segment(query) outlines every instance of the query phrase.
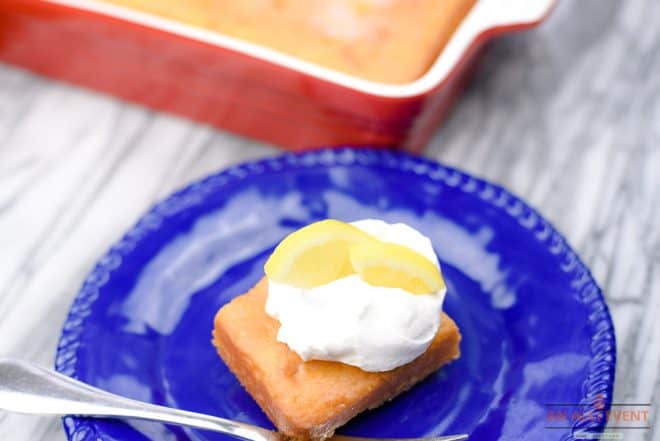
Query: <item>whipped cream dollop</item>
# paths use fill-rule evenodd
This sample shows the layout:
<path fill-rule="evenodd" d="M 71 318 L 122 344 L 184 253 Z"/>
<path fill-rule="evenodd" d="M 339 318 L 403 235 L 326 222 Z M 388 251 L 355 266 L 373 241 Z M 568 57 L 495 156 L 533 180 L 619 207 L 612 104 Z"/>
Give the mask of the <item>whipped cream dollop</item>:
<path fill-rule="evenodd" d="M 269 280 L 266 312 L 281 323 L 276 339 L 286 344 L 304 360 L 330 360 L 356 366 L 366 371 L 387 371 L 412 361 L 426 350 L 435 336 L 439 327 L 445 290 L 430 294 L 416 295 L 399 288 L 380 287 L 368 284 L 355 274 L 309 289 L 303 289 Z M 383 241 L 405 246 L 424 256 L 439 267 L 438 261 L 429 239 L 410 226 L 401 223 L 391 224 L 376 219 L 366 219 L 351 224 Z"/>

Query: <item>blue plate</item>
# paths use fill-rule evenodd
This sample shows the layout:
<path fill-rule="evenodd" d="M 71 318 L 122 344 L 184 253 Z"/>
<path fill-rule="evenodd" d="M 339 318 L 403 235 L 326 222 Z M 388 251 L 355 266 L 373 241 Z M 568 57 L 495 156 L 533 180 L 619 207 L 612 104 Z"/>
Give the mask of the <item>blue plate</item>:
<path fill-rule="evenodd" d="M 274 427 L 216 354 L 209 341 L 214 314 L 219 307 L 251 287 L 263 275 L 263 263 L 274 247 L 287 233 L 316 220 L 334 218 L 350 221 L 369 217 L 410 224 L 431 238 L 448 284 L 446 311 L 457 321 L 463 335 L 461 358 L 388 404 L 360 416 L 341 429 L 341 433 L 377 437 L 410 437 L 469 432 L 474 440 L 545 440 L 572 439 L 575 431 L 602 431 L 604 422 L 599 416 L 610 407 L 615 365 L 615 338 L 607 306 L 589 271 L 550 224 L 526 204 L 502 188 L 426 159 L 385 151 L 341 149 L 283 156 L 236 166 L 192 184 L 155 206 L 102 258 L 81 287 L 63 330 L 56 361 L 58 371 L 116 393 L 144 401 L 226 417 L 267 427 Z M 223 435 L 148 422 L 100 420 L 68 417 L 64 425 L 71 441 L 217 440 L 226 439 Z"/>

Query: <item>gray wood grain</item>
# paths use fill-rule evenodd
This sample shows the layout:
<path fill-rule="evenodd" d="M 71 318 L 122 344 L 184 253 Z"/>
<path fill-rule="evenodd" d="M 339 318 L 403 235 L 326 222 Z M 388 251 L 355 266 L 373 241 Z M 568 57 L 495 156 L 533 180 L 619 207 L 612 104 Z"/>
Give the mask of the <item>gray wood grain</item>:
<path fill-rule="evenodd" d="M 536 30 L 502 38 L 492 45 L 448 121 L 437 133 L 424 154 L 502 184 L 532 203 L 563 232 L 592 270 L 608 298 L 616 328 L 619 350 L 616 390 L 617 401 L 651 402 L 660 398 L 660 327 L 656 326 L 660 304 L 660 6 L 656 0 L 562 0 L 550 19 Z M 233 163 L 279 153 L 275 148 L 171 116 L 161 114 L 86 90 L 45 79 L 8 65 L 0 65 L 0 318 L 0 356 L 18 356 L 51 365 L 59 330 L 76 289 L 98 256 L 156 200 L 192 180 Z M 58 419 L 0 414 L 0 440 L 64 440 Z M 660 427 L 647 431 L 625 431 L 625 440 L 660 440 Z M 660 418 L 659 406 L 652 407 L 655 422 Z"/>

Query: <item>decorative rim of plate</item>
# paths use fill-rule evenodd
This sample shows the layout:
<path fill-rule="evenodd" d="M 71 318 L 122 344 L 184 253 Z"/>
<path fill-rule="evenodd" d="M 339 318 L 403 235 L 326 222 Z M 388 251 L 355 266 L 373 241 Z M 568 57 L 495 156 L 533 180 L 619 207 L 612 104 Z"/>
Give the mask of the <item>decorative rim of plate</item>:
<path fill-rule="evenodd" d="M 194 182 L 154 205 L 127 233 L 106 252 L 87 277 L 75 298 L 63 327 L 56 354 L 55 368 L 58 372 L 79 379 L 78 353 L 81 335 L 100 290 L 108 281 L 113 273 L 122 263 L 124 257 L 132 252 L 145 237 L 160 229 L 165 219 L 204 202 L 207 196 L 230 184 L 267 172 L 276 172 L 320 166 L 349 165 L 377 166 L 409 173 L 432 180 L 474 195 L 517 221 L 524 228 L 533 232 L 535 237 L 551 254 L 560 258 L 562 271 L 572 276 L 572 284 L 579 293 L 580 299 L 589 311 L 588 320 L 592 331 L 591 352 L 588 374 L 582 386 L 583 396 L 579 403 L 586 416 L 597 410 L 610 409 L 612 398 L 616 360 L 616 345 L 613 324 L 602 292 L 593 278 L 590 271 L 568 244 L 565 238 L 532 207 L 499 185 L 493 184 L 432 160 L 404 153 L 380 149 L 341 147 L 315 150 L 302 153 L 289 153 L 275 157 L 238 164 Z M 67 416 L 62 419 L 68 439 L 72 441 L 92 441 L 103 440 L 94 419 Z M 581 432 L 601 432 L 606 421 L 589 419 L 575 421 L 570 433 L 565 435 L 562 440 L 574 439 L 574 434 Z"/>

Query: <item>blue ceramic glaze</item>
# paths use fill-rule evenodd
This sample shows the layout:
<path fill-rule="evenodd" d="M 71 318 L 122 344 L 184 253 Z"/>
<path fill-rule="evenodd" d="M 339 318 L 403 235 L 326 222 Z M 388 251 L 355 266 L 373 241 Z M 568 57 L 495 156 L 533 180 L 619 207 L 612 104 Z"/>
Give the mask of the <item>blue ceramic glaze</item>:
<path fill-rule="evenodd" d="M 63 330 L 55 365 L 59 371 L 110 391 L 144 401 L 221 416 L 269 427 L 273 426 L 215 353 L 210 341 L 213 318 L 218 308 L 253 285 L 263 274 L 263 263 L 273 248 L 287 233 L 314 221 L 330 217 L 350 221 L 371 217 L 410 224 L 432 239 L 449 288 L 445 307 L 462 331 L 461 358 L 390 403 L 356 418 L 339 432 L 374 437 L 408 437 L 469 432 L 474 440 L 568 440 L 577 431 L 602 431 L 603 421 L 598 418 L 555 420 L 557 410 L 601 413 L 610 407 L 615 365 L 615 342 L 611 319 L 599 288 L 584 265 L 552 226 L 530 207 L 504 189 L 429 160 L 386 151 L 341 149 L 282 156 L 234 167 L 190 185 L 154 207 L 98 263 L 81 288 Z M 69 438 L 76 441 L 225 440 L 223 435 L 147 422 L 98 420 L 68 417 L 64 423 Z"/>

